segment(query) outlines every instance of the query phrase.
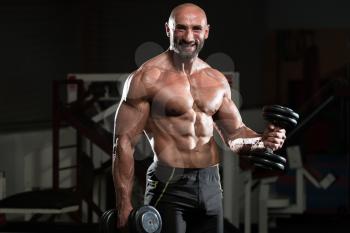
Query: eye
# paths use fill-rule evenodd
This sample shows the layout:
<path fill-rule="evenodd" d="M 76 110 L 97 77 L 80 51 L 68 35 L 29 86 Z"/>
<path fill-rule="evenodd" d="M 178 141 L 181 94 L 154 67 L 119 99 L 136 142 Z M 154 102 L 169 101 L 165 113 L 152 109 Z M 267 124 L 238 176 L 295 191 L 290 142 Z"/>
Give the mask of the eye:
<path fill-rule="evenodd" d="M 185 30 L 186 29 L 176 28 L 175 31 L 178 32 L 184 32 Z"/>
<path fill-rule="evenodd" d="M 194 26 L 193 29 L 194 32 L 201 32 L 202 31 L 202 27 L 198 26 Z"/>
<path fill-rule="evenodd" d="M 186 27 L 182 25 L 176 25 L 175 30 L 181 32 L 185 31 L 186 29 Z"/>

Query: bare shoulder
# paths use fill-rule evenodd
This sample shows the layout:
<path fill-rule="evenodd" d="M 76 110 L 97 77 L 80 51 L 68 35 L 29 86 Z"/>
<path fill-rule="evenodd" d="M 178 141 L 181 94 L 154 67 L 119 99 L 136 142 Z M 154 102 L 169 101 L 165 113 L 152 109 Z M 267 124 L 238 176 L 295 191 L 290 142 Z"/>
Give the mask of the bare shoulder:
<path fill-rule="evenodd" d="M 124 85 L 123 95 L 123 99 L 127 100 L 136 99 L 147 99 L 150 95 L 150 91 L 151 87 L 155 84 L 161 75 L 162 71 L 160 67 L 155 64 L 152 60 L 149 60 L 129 75 Z"/>
<path fill-rule="evenodd" d="M 168 64 L 169 63 L 167 54 L 166 53 L 162 53 L 150 59 L 144 63 L 142 65 L 136 72 L 140 73 L 141 78 L 145 85 L 151 85 L 158 80 L 163 72 L 167 70 Z"/>
<path fill-rule="evenodd" d="M 156 81 L 158 80 L 162 73 L 162 71 L 159 67 L 155 66 L 142 66 L 136 71 L 138 77 L 137 77 L 144 86 L 147 87 L 153 86 Z"/>
<path fill-rule="evenodd" d="M 220 83 L 225 86 L 229 85 L 226 77 L 223 73 L 218 70 L 211 67 L 206 67 L 208 68 L 205 68 L 201 71 L 205 73 L 205 75 L 211 78 L 212 78 Z"/>
<path fill-rule="evenodd" d="M 203 70 L 206 74 L 207 75 L 214 78 L 219 81 L 222 82 L 228 81 L 227 80 L 224 74 L 216 69 L 215 69 L 211 67 L 210 67 L 208 68 L 207 68 Z"/>
<path fill-rule="evenodd" d="M 207 63 L 200 59 L 198 59 L 198 66 L 201 72 L 202 72 L 208 76 L 214 78 L 219 81 L 223 81 L 227 79 L 226 78 L 224 74 L 218 70 L 212 67 Z"/>
<path fill-rule="evenodd" d="M 141 65 L 132 75 L 132 79 L 135 79 L 136 82 L 142 82 L 140 83 L 146 86 L 151 85 L 158 80 L 164 70 L 163 64 L 165 59 L 165 57 L 164 53 L 162 53 L 157 56 L 150 59 Z"/>
<path fill-rule="evenodd" d="M 208 63 L 203 62 L 203 67 L 201 71 L 202 72 L 208 77 L 212 78 L 214 80 L 222 85 L 222 86 L 225 90 L 226 94 L 229 96 L 231 95 L 231 91 L 230 86 L 226 77 L 223 73 L 207 64 Z"/>

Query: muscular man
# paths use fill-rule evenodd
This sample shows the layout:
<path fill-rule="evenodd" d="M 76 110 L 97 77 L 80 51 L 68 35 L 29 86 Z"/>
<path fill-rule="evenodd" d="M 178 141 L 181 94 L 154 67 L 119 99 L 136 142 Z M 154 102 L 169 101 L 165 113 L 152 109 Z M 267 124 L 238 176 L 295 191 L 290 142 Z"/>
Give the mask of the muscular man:
<path fill-rule="evenodd" d="M 131 201 L 131 196 L 133 184 L 134 166 L 133 154 L 135 145 L 141 134 L 146 133 L 148 137 L 154 139 L 153 149 L 155 154 L 154 163 L 148 168 L 145 198 L 145 203 L 155 206 L 161 214 L 163 221 L 163 232 L 169 233 L 200 232 L 223 232 L 222 192 L 218 170 L 219 158 L 217 147 L 213 137 L 213 130 L 217 130 L 231 150 L 239 154 L 246 153 L 257 148 L 269 147 L 274 150 L 281 148 L 285 138 L 285 130 L 270 125 L 266 131 L 261 135 L 244 125 L 238 110 L 231 98 L 230 87 L 224 75 L 201 60 L 198 55 L 208 37 L 209 31 L 205 12 L 199 7 L 193 4 L 182 4 L 173 9 L 166 25 L 166 33 L 170 40 L 170 46 L 168 50 L 146 62 L 127 79 L 124 89 L 123 97 L 116 114 L 115 129 L 115 141 L 113 165 L 113 174 L 117 199 L 116 207 L 119 211 L 117 222 L 118 227 L 122 229 L 126 225 L 129 214 L 133 208 Z"/>

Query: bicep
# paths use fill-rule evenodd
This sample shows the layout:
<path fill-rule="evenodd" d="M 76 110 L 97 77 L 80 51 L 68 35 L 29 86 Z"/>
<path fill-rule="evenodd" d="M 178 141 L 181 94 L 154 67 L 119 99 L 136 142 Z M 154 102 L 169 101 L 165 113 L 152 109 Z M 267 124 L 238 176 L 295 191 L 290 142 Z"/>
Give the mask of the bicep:
<path fill-rule="evenodd" d="M 116 113 L 115 122 L 115 135 L 118 136 L 124 135 L 125 136 L 133 137 L 139 134 L 141 134 L 146 124 L 149 112 L 149 108 L 148 103 L 139 103 L 135 106 L 123 100 L 120 104 Z"/>
<path fill-rule="evenodd" d="M 147 101 L 147 97 L 144 86 L 143 86 L 139 75 L 129 77 L 125 85 L 123 93 L 123 97 L 120 103 L 116 112 L 115 121 L 115 125 L 114 134 L 116 138 L 121 137 L 126 137 L 132 140 L 136 140 L 137 136 L 142 134 L 146 124 L 149 114 L 149 102 Z"/>
<path fill-rule="evenodd" d="M 216 125 L 216 127 L 219 131 L 219 133 L 223 136 L 225 140 L 229 137 L 237 133 L 237 130 L 243 127 L 244 125 L 242 121 L 242 119 L 238 109 L 234 103 L 230 98 L 226 97 L 224 97 L 223 101 L 220 107 L 214 116 L 214 120 Z"/>

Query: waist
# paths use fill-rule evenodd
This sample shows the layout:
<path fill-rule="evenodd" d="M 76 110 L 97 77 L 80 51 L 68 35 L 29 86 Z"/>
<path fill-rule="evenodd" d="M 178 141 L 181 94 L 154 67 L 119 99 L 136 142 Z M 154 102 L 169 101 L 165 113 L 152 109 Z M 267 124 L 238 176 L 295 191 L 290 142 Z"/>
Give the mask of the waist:
<path fill-rule="evenodd" d="M 148 178 L 155 178 L 155 177 L 160 181 L 176 180 L 183 177 L 204 177 L 219 176 L 219 164 L 203 168 L 186 168 L 174 167 L 168 166 L 163 164 L 158 161 L 154 161 L 149 167 L 147 172 Z"/>
<path fill-rule="evenodd" d="M 185 172 L 190 173 L 194 171 L 200 171 L 211 170 L 215 170 L 219 167 L 219 163 L 205 167 L 184 167 L 170 166 L 158 160 L 156 160 L 151 164 L 161 169 L 168 169 L 172 170 L 173 169 L 177 170 L 181 170 Z"/>

